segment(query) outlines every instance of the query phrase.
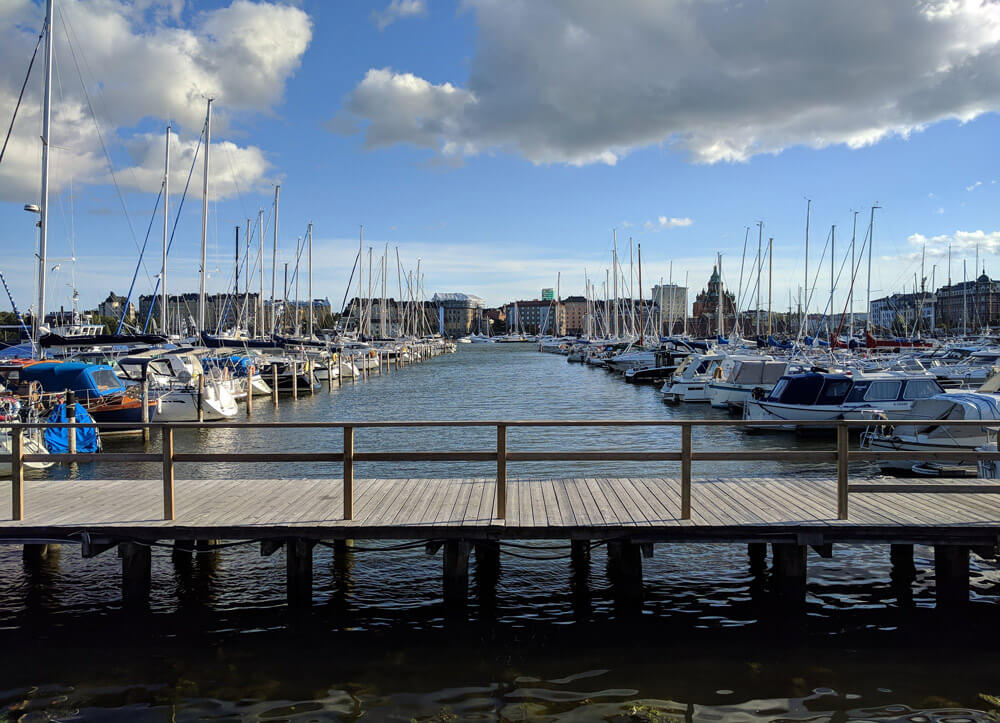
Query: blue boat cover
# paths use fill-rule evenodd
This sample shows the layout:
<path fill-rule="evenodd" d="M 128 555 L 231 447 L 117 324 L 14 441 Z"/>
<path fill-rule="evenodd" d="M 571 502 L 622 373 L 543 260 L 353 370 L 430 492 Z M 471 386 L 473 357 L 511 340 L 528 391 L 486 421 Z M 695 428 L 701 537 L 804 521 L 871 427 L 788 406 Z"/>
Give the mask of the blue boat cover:
<path fill-rule="evenodd" d="M 23 367 L 18 374 L 21 382 L 38 382 L 46 393 L 59 393 L 68 390 L 91 397 L 119 394 L 125 391 L 125 385 L 117 376 L 111 366 L 103 364 L 93 364 L 82 362 L 43 362 Z"/>
<path fill-rule="evenodd" d="M 48 452 L 54 454 L 67 453 L 69 449 L 68 428 L 46 428 L 44 436 L 44 442 Z M 97 428 L 78 428 L 76 432 L 76 451 L 80 453 L 97 453 L 100 448 Z M 50 423 L 67 423 L 66 404 L 62 403 L 53 408 L 47 420 Z M 75 403 L 77 423 L 93 423 L 93 419 L 80 403 Z"/>

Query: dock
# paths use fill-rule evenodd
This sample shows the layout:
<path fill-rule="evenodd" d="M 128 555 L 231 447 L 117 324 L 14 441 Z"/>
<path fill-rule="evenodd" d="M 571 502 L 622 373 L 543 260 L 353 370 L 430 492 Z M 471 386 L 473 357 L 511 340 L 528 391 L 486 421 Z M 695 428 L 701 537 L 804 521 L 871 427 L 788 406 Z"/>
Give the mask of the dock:
<path fill-rule="evenodd" d="M 773 577 L 783 602 L 794 605 L 804 602 L 809 552 L 830 558 L 838 545 L 877 544 L 889 546 L 894 579 L 913 574 L 913 544 L 934 546 L 938 604 L 955 605 L 969 600 L 969 554 L 996 559 L 1000 537 L 1000 483 L 984 479 L 848 479 L 848 460 L 868 453 L 848 450 L 838 428 L 838 451 L 804 453 L 836 465 L 836 475 L 817 471 L 784 476 L 748 477 L 691 477 L 690 466 L 699 459 L 797 457 L 800 453 L 771 450 L 700 452 L 692 448 L 690 427 L 705 423 L 685 421 L 681 451 L 517 452 L 506 448 L 505 428 L 519 422 L 471 422 L 463 424 L 498 427 L 497 448 L 490 451 L 359 452 L 352 447 L 354 423 L 336 423 L 345 428 L 344 451 L 271 455 L 181 454 L 166 443 L 163 454 L 105 455 L 146 461 L 165 459 L 163 479 L 43 480 L 17 479 L 0 482 L 0 540 L 24 546 L 26 559 L 41 556 L 50 544 L 79 544 L 86 558 L 117 548 L 122 562 L 122 595 L 127 605 L 141 607 L 148 602 L 152 545 L 172 544 L 178 550 L 208 549 L 216 540 L 259 542 L 262 556 L 286 549 L 289 604 L 308 607 L 312 597 L 312 558 L 315 545 L 368 540 L 418 541 L 431 555 L 443 550 L 444 599 L 451 605 L 464 606 L 468 591 L 470 553 L 475 552 L 476 564 L 497 571 L 502 546 L 540 540 L 562 541 L 576 559 L 587 560 L 594 545 L 607 545 L 612 579 L 625 598 L 642 602 L 642 559 L 680 543 L 745 543 L 752 562 L 762 564 L 771 545 Z M 508 477 L 507 463 L 516 459 L 585 458 L 589 454 L 605 459 L 639 459 L 644 455 L 681 462 L 682 476 L 550 478 Z M 344 464 L 345 476 L 322 478 L 175 479 L 174 464 L 212 459 L 252 462 L 268 460 L 315 458 Z M 354 466 L 363 461 L 497 459 L 497 477 L 420 479 L 353 478 Z M 371 423 L 384 426 L 444 426 L 464 423 Z M 168 443 L 171 427 L 160 425 Z"/>

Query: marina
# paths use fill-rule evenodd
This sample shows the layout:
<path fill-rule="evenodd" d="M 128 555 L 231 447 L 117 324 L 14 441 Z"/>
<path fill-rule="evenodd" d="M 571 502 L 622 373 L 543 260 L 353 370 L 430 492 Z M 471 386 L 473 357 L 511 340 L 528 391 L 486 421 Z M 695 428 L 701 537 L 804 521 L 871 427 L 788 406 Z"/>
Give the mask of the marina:
<path fill-rule="evenodd" d="M 0 100 L 7 130 L 0 148 L 0 644 L 0 721 L 473 721 L 571 723 L 813 722 L 966 723 L 1000 719 L 1000 281 L 990 277 L 1000 249 L 991 149 L 1000 127 L 992 66 L 1000 60 L 1000 7 L 994 3 L 648 2 L 595 3 L 380 0 L 376 2 L 16 0 L 0 10 Z"/>

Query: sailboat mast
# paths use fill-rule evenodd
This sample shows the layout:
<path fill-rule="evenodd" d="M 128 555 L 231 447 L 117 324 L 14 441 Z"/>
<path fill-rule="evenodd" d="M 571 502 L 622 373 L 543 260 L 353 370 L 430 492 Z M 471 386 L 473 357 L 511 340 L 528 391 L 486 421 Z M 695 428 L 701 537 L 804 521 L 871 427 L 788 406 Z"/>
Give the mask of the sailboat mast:
<path fill-rule="evenodd" d="M 805 235 L 805 268 L 804 275 L 805 303 L 801 306 L 800 329 L 800 335 L 803 329 L 808 333 L 808 291 L 809 287 L 808 272 L 809 236 L 810 227 L 811 199 L 807 199 L 807 213 Z"/>
<path fill-rule="evenodd" d="M 770 237 L 768 251 L 769 266 L 768 279 L 769 286 L 768 291 L 768 336 L 770 337 L 773 333 L 772 295 L 773 289 L 773 237 Z"/>
<path fill-rule="evenodd" d="M 639 342 L 641 346 L 643 343 L 643 338 L 644 326 L 642 320 L 643 294 L 642 291 L 642 277 L 641 254 L 641 243 L 637 244 L 638 268 L 639 298 L 639 317 L 638 321 L 639 325 Z"/>
<path fill-rule="evenodd" d="M 719 299 L 717 307 L 718 313 L 718 333 L 721 337 L 725 335 L 724 324 L 724 288 L 722 280 L 722 254 L 717 252 L 719 283 Z"/>
<path fill-rule="evenodd" d="M 856 228 L 858 211 L 854 211 L 851 247 L 851 276 L 849 306 L 850 304 L 850 322 L 849 335 L 852 339 L 854 335 L 854 325 L 855 321 L 854 312 L 854 284 L 856 275 L 855 272 L 856 263 L 855 258 Z"/>
<path fill-rule="evenodd" d="M 757 272 L 756 295 L 755 314 L 756 312 L 756 327 L 755 332 L 758 337 L 760 336 L 761 328 L 760 297 L 761 289 L 762 257 L 762 233 L 763 221 L 758 221 L 758 228 L 759 232 L 758 237 Z"/>
<path fill-rule="evenodd" d="M 312 259 L 313 225 L 311 221 L 308 226 L 308 293 L 309 297 L 308 310 L 308 335 L 311 340 L 314 334 L 313 319 L 314 312 L 313 291 L 312 280 L 313 282 L 313 272 Z"/>
<path fill-rule="evenodd" d="M 49 152 L 51 128 L 51 89 L 53 58 L 53 48 L 52 29 L 54 14 L 54 0 L 47 0 L 45 27 L 45 56 L 42 146 L 41 197 L 39 228 L 37 308 L 33 317 L 33 344 L 40 354 L 40 347 L 37 347 L 41 334 L 41 327 L 44 322 L 46 294 L 47 237 L 49 201 Z"/>
<path fill-rule="evenodd" d="M 357 303 L 358 325 L 358 337 L 362 332 L 362 292 L 363 260 L 363 225 L 361 225 L 359 232 L 359 254 L 358 282 Z"/>
<path fill-rule="evenodd" d="M 201 262 L 198 312 L 198 334 L 205 330 L 205 305 L 207 265 L 207 234 L 208 212 L 208 192 L 210 165 L 211 119 L 211 112 L 213 99 L 209 98 L 207 102 L 207 108 L 205 126 L 205 147 L 203 177 L 202 220 L 201 247 Z"/>
<path fill-rule="evenodd" d="M 614 302 L 613 314 L 614 338 L 618 339 L 620 335 L 619 330 L 618 276 L 617 247 L 616 230 L 613 230 L 613 278 Z"/>
<path fill-rule="evenodd" d="M 278 237 L 278 223 L 280 184 L 275 186 L 274 207 L 273 242 L 272 247 L 272 270 L 270 327 L 272 336 L 276 328 L 275 323 L 275 304 L 276 300 L 275 296 L 276 276 L 276 261 Z"/>
<path fill-rule="evenodd" d="M 264 311 L 264 295 L 263 258 L 263 236 L 264 230 L 263 213 L 263 209 L 259 207 L 258 216 L 258 238 L 259 252 L 259 291 L 257 320 L 258 332 L 258 337 L 263 338 L 265 326 Z M 272 314 L 273 312 L 273 301 L 272 303 Z"/>
<path fill-rule="evenodd" d="M 874 211 L 879 207 L 874 204 L 871 208 L 869 235 L 869 240 L 867 266 L 867 285 L 866 300 L 867 324 L 868 328 L 872 328 L 871 311 L 871 278 L 872 250 L 874 238 Z"/>
<path fill-rule="evenodd" d="M 164 173 L 163 188 L 163 216 L 162 239 L 162 262 L 160 276 L 161 298 L 161 306 L 160 325 L 162 334 L 167 334 L 167 273 L 168 234 L 169 182 L 171 125 L 169 123 L 166 128 Z"/>
<path fill-rule="evenodd" d="M 299 282 L 300 278 L 300 265 L 302 238 L 298 237 L 296 243 L 295 281 L 295 299 L 294 322 L 294 334 L 297 338 L 300 334 L 300 297 L 299 292 L 300 286 Z"/>
<path fill-rule="evenodd" d="M 832 334 L 833 330 L 832 323 L 832 318 L 834 310 L 833 304 L 835 279 L 834 278 L 835 270 L 834 266 L 835 258 L 835 233 L 836 225 L 831 225 L 831 245 L 830 268 L 830 293 L 829 312 L 827 318 L 827 331 L 828 341 L 832 342 Z"/>

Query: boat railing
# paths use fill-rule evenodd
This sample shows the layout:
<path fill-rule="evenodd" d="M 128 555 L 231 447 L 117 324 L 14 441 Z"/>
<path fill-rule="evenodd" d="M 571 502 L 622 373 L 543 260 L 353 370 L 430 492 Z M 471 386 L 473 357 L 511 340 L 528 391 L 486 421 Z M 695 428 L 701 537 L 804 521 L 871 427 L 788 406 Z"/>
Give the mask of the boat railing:
<path fill-rule="evenodd" d="M 732 419 L 672 420 L 455 420 L 287 422 L 150 422 L 141 424 L 18 422 L 0 421 L 0 431 L 10 431 L 10 454 L 0 455 L 0 461 L 11 464 L 12 519 L 24 520 L 24 476 L 26 463 L 85 463 L 89 462 L 162 463 L 163 519 L 175 519 L 175 467 L 177 463 L 334 463 L 342 465 L 343 519 L 353 520 L 355 467 L 357 463 L 446 462 L 496 462 L 496 518 L 504 520 L 507 512 L 507 475 L 510 462 L 680 462 L 680 520 L 691 520 L 692 498 L 692 467 L 695 462 L 761 461 L 835 464 L 836 471 L 836 520 L 849 519 L 849 495 L 864 493 L 1000 493 L 1000 484 L 973 482 L 850 482 L 849 463 L 901 459 L 920 461 L 970 460 L 999 461 L 1000 450 L 874 451 L 850 448 L 850 430 L 871 425 L 871 420 L 804 421 L 810 428 L 825 427 L 835 433 L 835 445 L 829 450 L 750 449 L 742 450 L 695 449 L 692 432 L 695 428 L 743 427 L 743 420 Z M 342 429 L 343 451 L 242 453 L 224 452 L 176 452 L 174 445 L 175 431 L 210 428 L 238 429 Z M 677 450 L 595 450 L 591 449 L 511 450 L 507 444 L 509 428 L 643 428 L 680 427 L 680 444 Z M 138 426 L 151 432 L 158 429 L 162 441 L 161 452 L 24 454 L 25 430 L 98 428 L 107 431 Z M 355 429 L 422 428 L 471 428 L 495 428 L 496 444 L 488 449 L 375 451 L 355 450 Z M 906 420 L 908 425 L 934 424 L 953 427 L 982 425 L 982 420 Z M 755 420 L 754 427 L 786 427 L 796 420 Z"/>

